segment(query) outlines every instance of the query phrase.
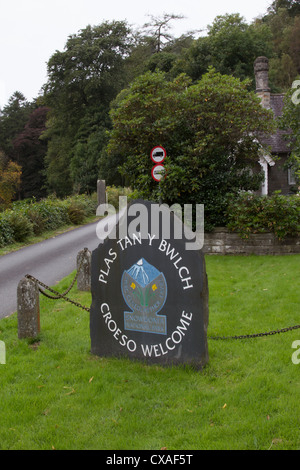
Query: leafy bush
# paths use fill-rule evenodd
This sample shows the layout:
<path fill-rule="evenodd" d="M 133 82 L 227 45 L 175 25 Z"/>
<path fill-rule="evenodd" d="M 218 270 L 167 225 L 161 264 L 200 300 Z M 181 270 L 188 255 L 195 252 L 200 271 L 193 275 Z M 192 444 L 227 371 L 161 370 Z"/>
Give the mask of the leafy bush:
<path fill-rule="evenodd" d="M 68 216 L 71 222 L 76 225 L 82 224 L 85 218 L 85 214 L 83 205 L 79 202 L 73 201 L 68 208 Z"/>
<path fill-rule="evenodd" d="M 32 223 L 33 227 L 33 231 L 34 235 L 39 235 L 45 231 L 46 225 L 46 221 L 43 217 L 43 216 L 35 205 L 31 207 L 29 207 L 26 213 L 27 216 L 30 222 Z"/>
<path fill-rule="evenodd" d="M 248 238 L 250 233 L 256 233 L 273 232 L 280 241 L 289 236 L 297 236 L 300 231 L 300 198 L 298 195 L 292 196 L 282 196 L 279 191 L 270 196 L 258 196 L 247 193 L 241 195 L 236 199 L 232 201 L 228 208 L 228 222 L 227 227 L 233 231 L 239 232 L 242 238 Z"/>
<path fill-rule="evenodd" d="M 132 190 L 129 188 L 123 187 L 109 186 L 106 188 L 107 198 L 107 202 L 113 206 L 118 210 L 119 208 L 119 197 L 122 196 L 126 196 L 127 198 L 127 202 L 128 202 L 132 199 L 133 195 Z"/>
<path fill-rule="evenodd" d="M 46 230 L 54 230 L 70 222 L 67 211 L 67 206 L 65 202 L 61 200 L 51 198 L 47 198 L 37 203 L 37 208 L 42 217 L 45 222 L 45 226 Z"/>
<path fill-rule="evenodd" d="M 93 193 L 91 196 L 83 195 L 79 195 L 73 196 L 67 199 L 68 203 L 71 204 L 76 203 L 81 205 L 84 212 L 84 216 L 87 217 L 92 216 L 90 215 L 95 215 L 97 207 L 97 193 Z"/>
<path fill-rule="evenodd" d="M 13 230 L 8 217 L 8 211 L 7 211 L 0 213 L 0 247 L 6 246 L 14 241 L 13 234 Z"/>
<path fill-rule="evenodd" d="M 12 229 L 13 235 L 13 240 L 16 242 L 23 242 L 29 237 L 33 235 L 33 225 L 30 221 L 25 215 L 21 213 L 11 212 L 8 217 L 9 223 Z"/>
<path fill-rule="evenodd" d="M 38 202 L 34 198 L 31 200 L 18 201 L 12 204 L 12 209 L 0 213 L 0 246 L 2 247 L 14 242 L 24 242 L 31 234 L 39 235 L 45 231 L 50 230 L 55 230 L 65 225 L 83 223 L 85 218 L 96 213 L 97 203 L 97 196 L 95 193 L 93 196 L 81 195 L 74 196 L 61 200 L 54 197 L 49 197 Z"/>

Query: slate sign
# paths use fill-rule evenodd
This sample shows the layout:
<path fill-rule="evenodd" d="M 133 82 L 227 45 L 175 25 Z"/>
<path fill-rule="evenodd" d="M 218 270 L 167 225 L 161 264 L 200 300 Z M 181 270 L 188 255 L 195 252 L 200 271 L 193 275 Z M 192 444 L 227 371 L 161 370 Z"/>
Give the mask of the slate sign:
<path fill-rule="evenodd" d="M 126 357 L 164 365 L 179 364 L 189 364 L 201 369 L 208 361 L 207 333 L 208 319 L 208 289 L 204 255 L 201 250 L 189 251 L 185 250 L 185 239 L 175 239 L 173 235 L 174 213 L 170 213 L 171 226 L 169 238 L 164 238 L 161 233 L 151 231 L 151 209 L 154 203 L 141 201 L 148 214 L 148 233 L 136 231 L 129 236 L 114 239 L 106 238 L 92 254 L 92 302 L 90 313 L 91 353 L 100 356 Z M 130 205 L 126 209 L 126 219 L 128 226 L 132 220 L 128 213 Z M 116 233 L 119 234 L 118 223 Z"/>

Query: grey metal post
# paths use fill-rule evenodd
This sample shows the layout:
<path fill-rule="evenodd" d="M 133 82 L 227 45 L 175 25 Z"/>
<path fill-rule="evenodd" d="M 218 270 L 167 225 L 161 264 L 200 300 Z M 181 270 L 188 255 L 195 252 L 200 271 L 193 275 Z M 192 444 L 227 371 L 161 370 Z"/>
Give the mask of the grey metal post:
<path fill-rule="evenodd" d="M 17 305 L 18 327 L 18 339 L 29 338 L 33 338 L 37 337 L 40 332 L 40 320 L 39 297 L 39 292 L 38 285 L 32 280 L 27 278 L 23 278 L 18 284 L 17 293 Z"/>

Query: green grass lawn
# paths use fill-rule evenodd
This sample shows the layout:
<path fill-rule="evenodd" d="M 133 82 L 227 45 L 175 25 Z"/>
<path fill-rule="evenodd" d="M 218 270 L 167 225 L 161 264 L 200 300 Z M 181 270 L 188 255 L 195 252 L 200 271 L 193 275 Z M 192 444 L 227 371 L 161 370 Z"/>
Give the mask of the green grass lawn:
<path fill-rule="evenodd" d="M 265 450 L 300 449 L 300 366 L 292 363 L 292 343 L 300 338 L 300 329 L 273 336 L 243 340 L 209 341 L 210 362 L 201 373 L 190 368 L 150 366 L 139 362 L 95 357 L 90 354 L 89 314 L 63 301 L 54 301 L 41 297 L 41 335 L 35 343 L 17 338 L 17 315 L 0 320 L 0 339 L 6 343 L 6 365 L 0 365 L 0 449 L 62 449 L 149 450 L 242 449 Z M 300 255 L 282 257 L 264 256 L 237 257 L 212 256 L 206 258 L 210 293 L 210 309 L 209 336 L 257 333 L 300 324 Z M 87 293 L 80 293 L 74 289 L 69 296 L 89 306 L 92 297 Z M 72 275 L 58 285 L 62 292 L 71 283 Z"/>

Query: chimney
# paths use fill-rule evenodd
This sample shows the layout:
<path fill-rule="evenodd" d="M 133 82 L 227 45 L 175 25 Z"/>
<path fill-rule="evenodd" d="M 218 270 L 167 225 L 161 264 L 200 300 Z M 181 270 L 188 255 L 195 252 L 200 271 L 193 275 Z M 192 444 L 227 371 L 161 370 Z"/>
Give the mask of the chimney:
<path fill-rule="evenodd" d="M 269 62 L 267 57 L 258 57 L 254 63 L 254 68 L 256 84 L 256 92 L 261 99 L 262 106 L 265 108 L 270 108 L 270 97 L 269 78 L 268 74 L 269 68 Z"/>

